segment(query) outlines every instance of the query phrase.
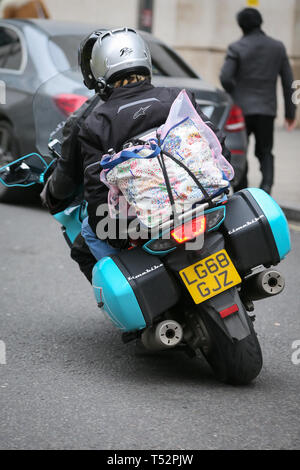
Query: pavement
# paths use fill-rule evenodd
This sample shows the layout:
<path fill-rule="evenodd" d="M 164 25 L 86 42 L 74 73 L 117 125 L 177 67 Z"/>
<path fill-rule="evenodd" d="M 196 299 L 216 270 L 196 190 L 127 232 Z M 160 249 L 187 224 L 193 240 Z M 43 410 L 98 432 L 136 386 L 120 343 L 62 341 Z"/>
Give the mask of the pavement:
<path fill-rule="evenodd" d="M 290 133 L 282 128 L 276 128 L 274 139 L 274 147 L 273 151 L 275 158 L 275 183 L 273 187 L 272 196 L 279 204 L 284 211 L 288 219 L 296 221 L 300 221 L 300 154 L 299 150 L 300 146 L 300 128 Z M 248 156 L 249 170 L 249 187 L 259 187 L 261 177 L 258 160 L 254 155 L 254 147 L 255 143 L 252 135 L 249 144 Z"/>

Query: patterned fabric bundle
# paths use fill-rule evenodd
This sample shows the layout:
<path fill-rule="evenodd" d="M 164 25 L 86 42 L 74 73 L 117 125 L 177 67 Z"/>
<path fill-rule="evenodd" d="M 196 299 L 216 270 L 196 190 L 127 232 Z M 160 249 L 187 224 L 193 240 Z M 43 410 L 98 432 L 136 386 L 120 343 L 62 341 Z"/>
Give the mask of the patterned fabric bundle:
<path fill-rule="evenodd" d="M 170 184 L 174 201 L 175 210 L 181 212 L 186 208 L 205 199 L 205 195 L 184 167 L 180 166 L 177 162 L 183 163 L 197 179 L 209 196 L 216 195 L 228 187 L 230 180 L 234 177 L 233 169 L 221 153 L 221 145 L 213 132 L 203 121 L 194 108 L 185 91 L 182 91 L 172 105 L 167 122 L 157 131 L 160 138 L 160 148 L 154 136 L 150 137 L 145 145 L 137 145 L 112 156 L 105 155 L 101 163 L 103 170 L 101 174 L 101 179 L 110 189 L 108 199 L 111 215 L 116 218 L 118 211 L 118 202 L 120 195 L 124 196 L 130 206 L 134 208 L 137 216 L 146 227 L 155 227 L 160 223 L 168 219 L 172 213 L 170 197 L 159 157 L 161 151 L 166 151 L 174 157 L 175 161 L 162 153 L 163 160 Z"/>

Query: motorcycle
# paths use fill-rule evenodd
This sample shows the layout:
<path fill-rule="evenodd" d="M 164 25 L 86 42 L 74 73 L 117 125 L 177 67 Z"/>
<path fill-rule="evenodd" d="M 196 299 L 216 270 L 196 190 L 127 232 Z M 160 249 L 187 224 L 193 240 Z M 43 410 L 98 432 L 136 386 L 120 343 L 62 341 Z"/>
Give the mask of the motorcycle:
<path fill-rule="evenodd" d="M 94 263 L 92 286 L 98 307 L 122 333 L 122 338 L 125 343 L 136 340 L 147 350 L 153 351 L 182 350 L 190 357 L 204 356 L 219 381 L 235 385 L 248 384 L 260 374 L 263 362 L 261 349 L 254 327 L 254 302 L 280 294 L 285 286 L 285 279 L 276 267 L 287 255 L 291 249 L 289 227 L 284 214 L 274 199 L 259 188 L 248 188 L 231 195 L 225 193 L 218 196 L 209 203 L 203 203 L 161 224 L 155 236 L 137 239 L 133 229 L 128 231 L 130 247 Z M 38 94 L 35 101 L 36 129 L 42 129 L 37 147 L 43 156 L 36 153 L 30 154 L 0 168 L 0 182 L 7 187 L 30 187 L 43 184 L 49 168 L 60 154 L 60 145 L 57 133 L 45 147 L 46 110 L 51 106 L 45 100 L 48 95 L 44 91 Z M 76 202 L 54 216 L 62 228 L 67 243 L 71 247 L 81 230 L 82 223 L 87 215 L 86 202 Z M 64 126 L 57 125 L 58 131 Z"/>
<path fill-rule="evenodd" d="M 93 289 L 98 306 L 123 333 L 122 338 L 125 343 L 138 338 L 146 349 L 157 351 L 181 348 L 191 357 L 203 355 L 220 381 L 236 385 L 247 384 L 257 377 L 262 367 L 262 353 L 253 324 L 254 301 L 277 295 L 283 291 L 285 284 L 284 278 L 275 267 L 290 252 L 290 236 L 287 221 L 281 209 L 271 196 L 258 188 L 249 188 L 238 192 L 228 198 L 219 196 L 209 204 L 201 204 L 173 220 L 162 224 L 156 237 L 131 246 L 115 255 L 106 257 L 97 262 L 93 270 Z M 31 154 L 0 168 L 0 182 L 7 187 L 30 187 L 36 184 L 42 184 L 50 165 L 39 154 Z M 61 224 L 66 241 L 71 246 L 81 231 L 81 223 L 87 215 L 86 203 L 72 205 L 53 217 Z M 199 239 L 204 236 L 204 241 L 194 248 L 186 250 L 185 245 Z"/>

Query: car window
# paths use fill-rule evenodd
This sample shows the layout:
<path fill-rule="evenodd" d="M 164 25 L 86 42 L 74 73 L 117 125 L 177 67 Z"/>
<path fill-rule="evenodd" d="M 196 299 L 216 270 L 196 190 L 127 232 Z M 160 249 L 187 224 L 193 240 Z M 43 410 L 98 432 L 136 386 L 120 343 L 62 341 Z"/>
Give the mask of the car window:
<path fill-rule="evenodd" d="M 58 70 L 62 72 L 69 68 L 74 68 L 78 66 L 78 50 L 80 43 L 83 38 L 81 36 L 73 35 L 61 35 L 59 36 L 51 36 L 49 43 L 50 53 L 53 61 Z"/>
<path fill-rule="evenodd" d="M 22 47 L 20 38 L 18 34 L 13 29 L 5 27 L 0 27 L 0 69 L 15 70 L 20 70 L 22 62 Z"/>
<path fill-rule="evenodd" d="M 150 50 L 152 59 L 153 67 L 153 74 L 174 77 L 180 77 L 199 78 L 187 64 L 170 48 L 160 43 L 154 42 L 147 40 Z"/>
<path fill-rule="evenodd" d="M 153 75 L 160 76 L 182 77 L 199 78 L 187 64 L 171 49 L 163 44 L 152 41 L 147 38 L 148 43 L 152 57 Z M 51 36 L 49 45 L 52 58 L 59 71 L 65 71 L 68 67 L 75 68 L 78 64 L 78 50 L 82 37 L 74 35 Z"/>

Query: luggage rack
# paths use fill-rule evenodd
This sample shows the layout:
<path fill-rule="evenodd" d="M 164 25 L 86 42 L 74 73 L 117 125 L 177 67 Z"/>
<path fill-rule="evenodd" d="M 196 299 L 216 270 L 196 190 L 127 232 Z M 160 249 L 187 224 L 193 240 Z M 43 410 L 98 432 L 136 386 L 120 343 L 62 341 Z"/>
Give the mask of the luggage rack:
<path fill-rule="evenodd" d="M 176 223 L 177 221 L 179 226 L 183 223 L 181 222 L 186 222 L 204 213 L 207 209 L 212 207 L 211 203 L 206 202 L 199 205 L 189 210 L 178 215 L 177 218 Z M 159 226 L 159 230 L 164 231 L 174 226 L 174 219 L 171 219 L 165 222 L 164 222 Z M 213 206 L 215 206 L 224 201 L 224 196 L 223 192 L 222 194 L 213 199 L 212 200 Z"/>
<path fill-rule="evenodd" d="M 203 214 L 208 209 L 212 207 L 210 203 L 207 202 L 200 204 L 189 210 L 178 215 L 175 220 L 171 218 L 160 224 L 156 227 L 151 228 L 145 227 L 145 236 L 151 229 L 152 237 L 154 238 L 165 232 L 190 220 Z M 213 206 L 216 206 L 224 202 L 224 195 L 226 191 L 212 199 Z M 136 234 L 136 224 L 132 230 L 128 229 L 128 236 L 133 238 Z M 133 217 L 132 221 L 139 219 L 137 217 Z M 143 230 L 142 227 L 141 234 Z"/>

